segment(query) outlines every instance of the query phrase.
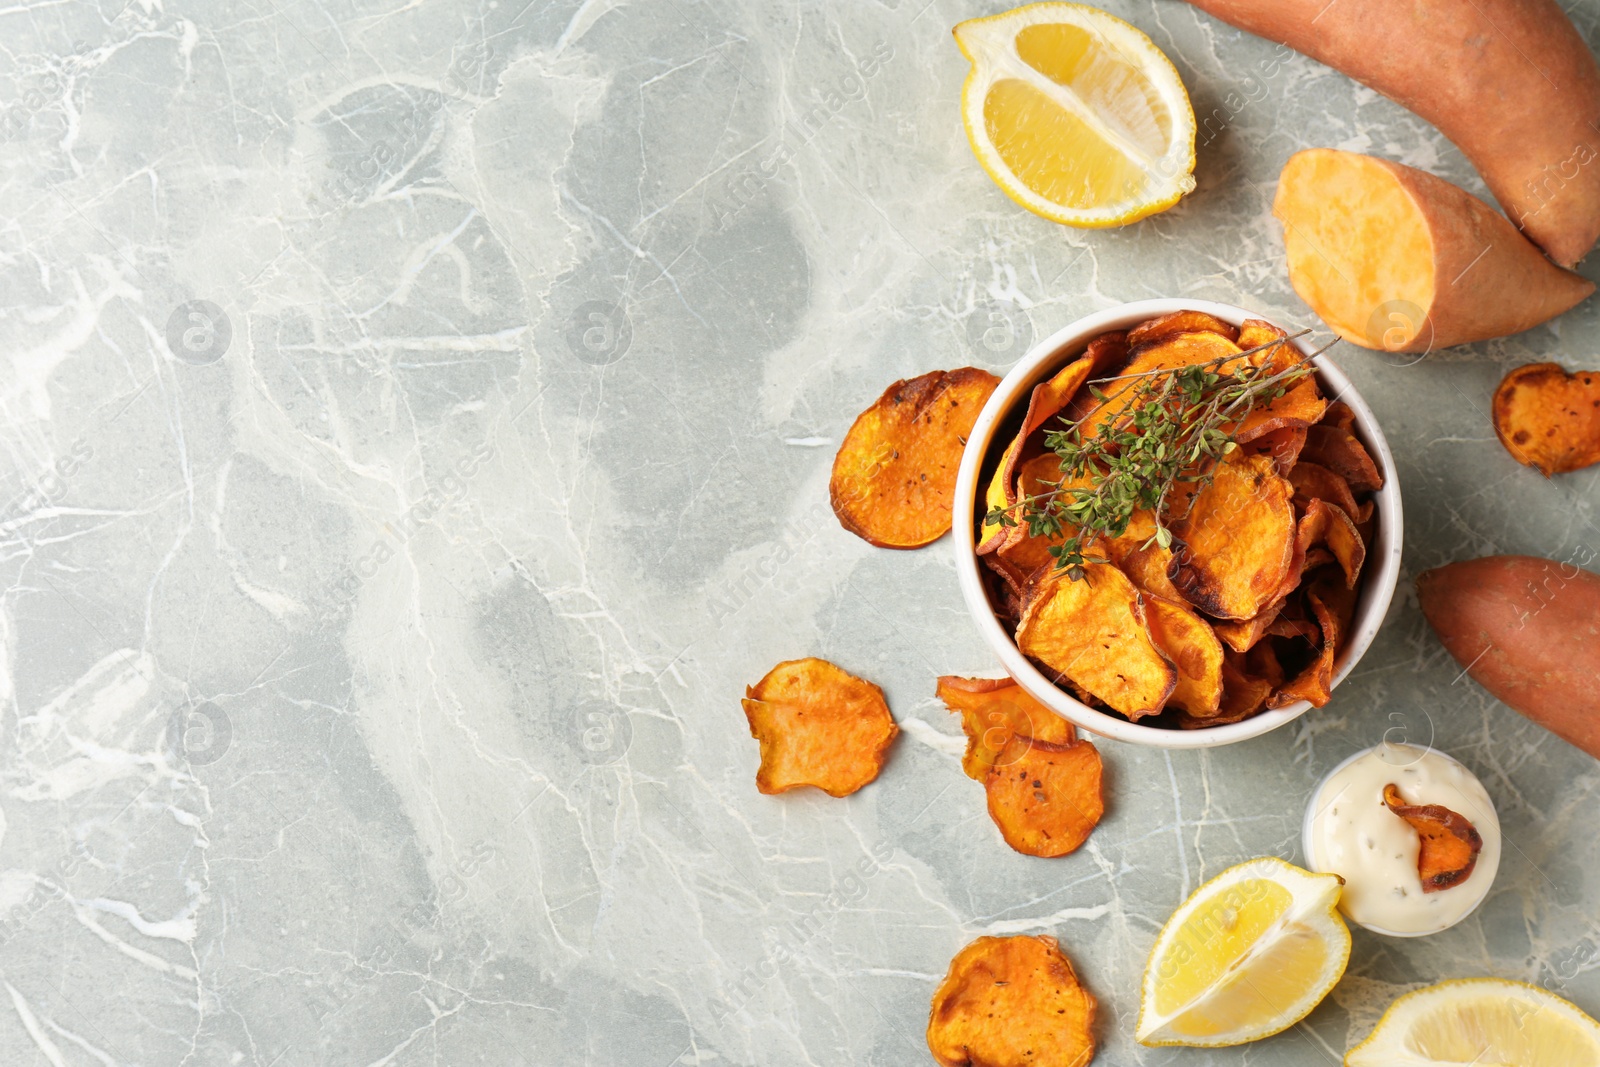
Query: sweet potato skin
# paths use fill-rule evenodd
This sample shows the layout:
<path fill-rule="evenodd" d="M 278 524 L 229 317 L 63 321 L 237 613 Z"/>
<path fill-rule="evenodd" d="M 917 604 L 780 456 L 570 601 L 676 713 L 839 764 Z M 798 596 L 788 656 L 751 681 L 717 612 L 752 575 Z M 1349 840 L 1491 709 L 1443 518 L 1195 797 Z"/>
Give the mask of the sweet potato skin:
<path fill-rule="evenodd" d="M 1195 6 L 1240 29 L 1289 46 L 1341 72 L 1397 102 L 1437 127 L 1472 162 L 1509 217 L 1557 263 L 1570 267 L 1588 252 L 1600 231 L 1600 66 L 1556 0 L 1342 0 L 1331 6 L 1324 0 L 1189 0 Z"/>
<path fill-rule="evenodd" d="M 1526 556 L 1492 556 L 1450 564 L 1421 574 L 1416 582 L 1424 615 L 1451 655 L 1466 668 L 1471 677 L 1510 707 L 1600 760 L 1600 576 L 1571 563 Z"/>
<path fill-rule="evenodd" d="M 1571 308 L 1593 293 L 1595 285 L 1579 275 L 1553 265 L 1489 205 L 1447 181 L 1402 163 L 1317 147 L 1299 152 L 1284 165 L 1273 213 L 1291 226 L 1295 184 L 1321 164 L 1374 165 L 1391 174 L 1418 209 L 1432 239 L 1435 293 L 1420 329 L 1407 344 L 1393 346 L 1392 351 L 1421 352 L 1510 335 L 1527 330 Z M 1366 322 L 1356 325 L 1313 303 L 1313 307 L 1344 339 L 1366 347 L 1378 347 L 1366 333 Z M 1325 254 L 1351 262 L 1391 253 L 1388 248 L 1327 249 Z M 1291 281 L 1309 304 L 1313 301 L 1291 270 Z"/>

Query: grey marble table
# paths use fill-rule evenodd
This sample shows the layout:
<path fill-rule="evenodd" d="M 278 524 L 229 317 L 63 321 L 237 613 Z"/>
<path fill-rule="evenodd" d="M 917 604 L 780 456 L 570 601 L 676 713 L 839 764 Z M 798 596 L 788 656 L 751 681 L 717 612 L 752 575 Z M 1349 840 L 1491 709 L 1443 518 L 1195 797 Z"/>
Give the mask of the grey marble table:
<path fill-rule="evenodd" d="M 1048 932 L 1060 938 L 1100 1002 L 1101 1064 L 1334 1064 L 1395 994 L 1442 977 L 1492 974 L 1537 981 L 1599 1012 L 1600 767 L 1462 680 L 1419 617 L 1410 577 L 1448 559 L 1512 550 L 1581 561 L 1600 551 L 1595 469 L 1547 481 L 1504 454 L 1485 416 L 1492 386 L 1509 366 L 1544 358 L 1600 366 L 1600 302 L 1527 334 L 1410 363 L 1347 348 L 1337 353 L 1395 444 L 1406 503 L 1405 575 L 1383 632 L 1331 705 L 1260 741 L 1178 754 L 1105 742 L 1110 812 L 1085 849 L 1053 861 L 1006 849 L 959 765 L 959 727 L 932 695 L 935 675 L 995 670 L 958 597 L 949 540 L 917 553 L 880 552 L 842 531 L 825 506 L 832 451 L 854 415 L 896 377 L 972 363 L 1003 372 L 1039 337 L 1113 302 L 1155 296 L 1214 298 L 1317 326 L 1289 287 L 1270 199 L 1284 158 L 1306 145 L 1350 147 L 1419 165 L 1482 193 L 1460 154 L 1424 123 L 1332 72 L 1165 0 L 1112 0 L 1173 58 L 1203 120 L 1195 194 L 1125 231 L 1069 231 L 1019 210 L 977 169 L 958 123 L 962 61 L 948 28 L 997 4 L 376 0 L 19 0 L 0 9 L 0 355 L 4 581 L 0 628 L 0 1063 L 11 1065 L 920 1064 L 929 996 L 953 952 L 979 933 Z M 1440 936 L 1399 942 L 1357 932 L 1349 976 L 1304 1024 L 1259 1045 L 1216 1052 L 1140 1049 L 1131 1038 L 1142 964 L 1161 922 L 1202 879 L 1258 853 L 1298 859 L 1302 803 L 1329 766 L 1386 735 L 1439 746 L 1477 770 L 1498 802 L 1509 846 L 1493 893 L 1472 920 Z M 777 660 L 820 654 L 882 684 L 904 729 L 883 776 L 853 797 L 759 796 L 739 696 Z M 1600 43 L 1600 3 L 1572 11 L 1590 41 Z"/>

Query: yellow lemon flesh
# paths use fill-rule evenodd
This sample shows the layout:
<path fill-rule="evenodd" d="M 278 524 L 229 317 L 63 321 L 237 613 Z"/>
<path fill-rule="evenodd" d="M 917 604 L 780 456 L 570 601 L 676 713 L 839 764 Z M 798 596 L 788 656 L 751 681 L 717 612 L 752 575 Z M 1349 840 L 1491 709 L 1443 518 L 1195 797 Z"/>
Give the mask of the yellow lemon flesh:
<path fill-rule="evenodd" d="M 1195 118 L 1179 75 L 1165 55 L 1139 29 L 1094 7 L 1049 1 L 958 24 L 952 32 L 972 67 L 963 90 L 963 116 L 968 138 L 981 166 L 1017 203 L 1053 221 L 1081 227 L 1119 226 L 1168 208 L 1193 188 Z"/>
<path fill-rule="evenodd" d="M 1345 1056 L 1346 1067 L 1425 1067 L 1468 1064 L 1491 1067 L 1600 1067 L 1600 1024 L 1568 1002 L 1538 987 L 1492 977 L 1447 981 L 1403 995 L 1392 1004 L 1369 1037 Z"/>
<path fill-rule="evenodd" d="M 1315 875 L 1271 857 L 1252 860 L 1227 870 L 1196 891 L 1168 920 L 1157 940 L 1145 972 L 1137 1036 L 1146 1045 L 1230 1046 L 1259 1039 L 1286 1029 L 1309 1013 L 1342 976 L 1348 960 L 1352 938 L 1335 910 L 1343 882 L 1335 875 Z"/>

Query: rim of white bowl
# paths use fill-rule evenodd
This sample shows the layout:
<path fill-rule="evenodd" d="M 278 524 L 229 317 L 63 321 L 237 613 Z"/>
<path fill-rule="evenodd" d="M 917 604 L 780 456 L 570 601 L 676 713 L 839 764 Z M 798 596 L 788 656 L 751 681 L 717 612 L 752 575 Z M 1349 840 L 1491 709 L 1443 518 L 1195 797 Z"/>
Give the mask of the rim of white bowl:
<path fill-rule="evenodd" d="M 1103 737 L 1154 747 L 1184 749 L 1214 747 L 1258 737 L 1291 722 L 1312 707 L 1307 700 L 1269 710 L 1238 723 L 1191 730 L 1143 726 L 1084 705 L 1051 682 L 1018 649 L 1013 638 L 996 616 L 985 590 L 976 551 L 974 513 L 980 471 L 1000 423 L 1020 398 L 1023 403 L 1032 387 L 1082 351 L 1093 337 L 1182 309 L 1204 312 L 1237 326 L 1250 317 L 1272 321 L 1271 315 L 1220 302 L 1185 298 L 1155 298 L 1116 305 L 1076 320 L 1035 345 L 1002 379 L 975 422 L 961 460 L 955 491 L 953 534 L 959 585 L 973 622 L 1008 674 L 1044 705 L 1082 729 Z M 1328 396 L 1344 401 L 1355 413 L 1354 428 L 1384 475 L 1384 486 L 1374 494 L 1379 519 L 1374 546 L 1367 556 L 1349 642 L 1335 669 L 1334 689 L 1352 672 L 1380 629 L 1398 581 L 1403 535 L 1401 496 L 1392 453 L 1371 409 L 1332 359 L 1318 355 L 1313 364 Z M 1304 354 L 1314 351 L 1305 337 L 1294 342 Z"/>
<path fill-rule="evenodd" d="M 1382 743 L 1358 750 L 1339 762 L 1318 781 L 1307 800 L 1302 822 L 1302 850 L 1307 868 L 1316 873 L 1339 873 L 1321 869 L 1313 844 L 1312 824 L 1317 810 L 1315 806 L 1322 792 L 1332 778 L 1357 760 L 1382 747 Z M 1496 878 L 1503 849 L 1496 853 L 1494 870 L 1488 872 L 1479 897 L 1469 909 L 1448 925 L 1437 930 L 1411 931 L 1395 931 L 1377 925 L 1356 920 L 1341 910 L 1341 915 L 1350 922 L 1379 935 L 1398 938 L 1410 938 L 1430 936 L 1452 928 L 1463 922 L 1478 910 L 1487 898 Z M 1448 753 L 1430 745 L 1408 745 L 1429 754 L 1437 755 L 1460 768 L 1473 778 L 1488 796 L 1488 791 L 1474 771 Z M 1498 818 L 1498 812 L 1490 795 L 1490 814 L 1494 821 L 1496 834 L 1503 840 Z"/>

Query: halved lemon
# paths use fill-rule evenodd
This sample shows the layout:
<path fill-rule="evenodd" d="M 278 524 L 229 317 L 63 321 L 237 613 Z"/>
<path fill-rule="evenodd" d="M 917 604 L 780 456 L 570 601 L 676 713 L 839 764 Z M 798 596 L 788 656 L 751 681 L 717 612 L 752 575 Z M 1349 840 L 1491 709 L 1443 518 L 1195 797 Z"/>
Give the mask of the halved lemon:
<path fill-rule="evenodd" d="M 1136 1036 L 1143 1045 L 1229 1046 L 1259 1039 L 1282 1031 L 1307 1015 L 1343 976 L 1351 948 L 1351 936 L 1335 909 L 1343 883 L 1337 875 L 1315 875 L 1276 858 L 1264 857 L 1232 867 L 1201 887 L 1173 914 L 1161 931 L 1146 969 Z"/>
<path fill-rule="evenodd" d="M 1368 1038 L 1345 1055 L 1345 1067 L 1431 1067 L 1468 1064 L 1481 1067 L 1592 1067 L 1600 1066 L 1600 1024 L 1560 997 L 1534 986 L 1496 978 L 1477 978 L 1442 982 L 1401 996 L 1391 1005 Z"/>
<path fill-rule="evenodd" d="M 1191 104 L 1175 67 L 1141 30 L 1099 9 L 1075 3 L 1044 2 L 957 24 L 952 33 L 972 67 L 963 89 L 963 116 L 968 138 L 983 169 L 1019 204 L 1048 219 L 1079 227 L 1121 226 L 1170 207 L 1193 188 L 1195 120 Z"/>

